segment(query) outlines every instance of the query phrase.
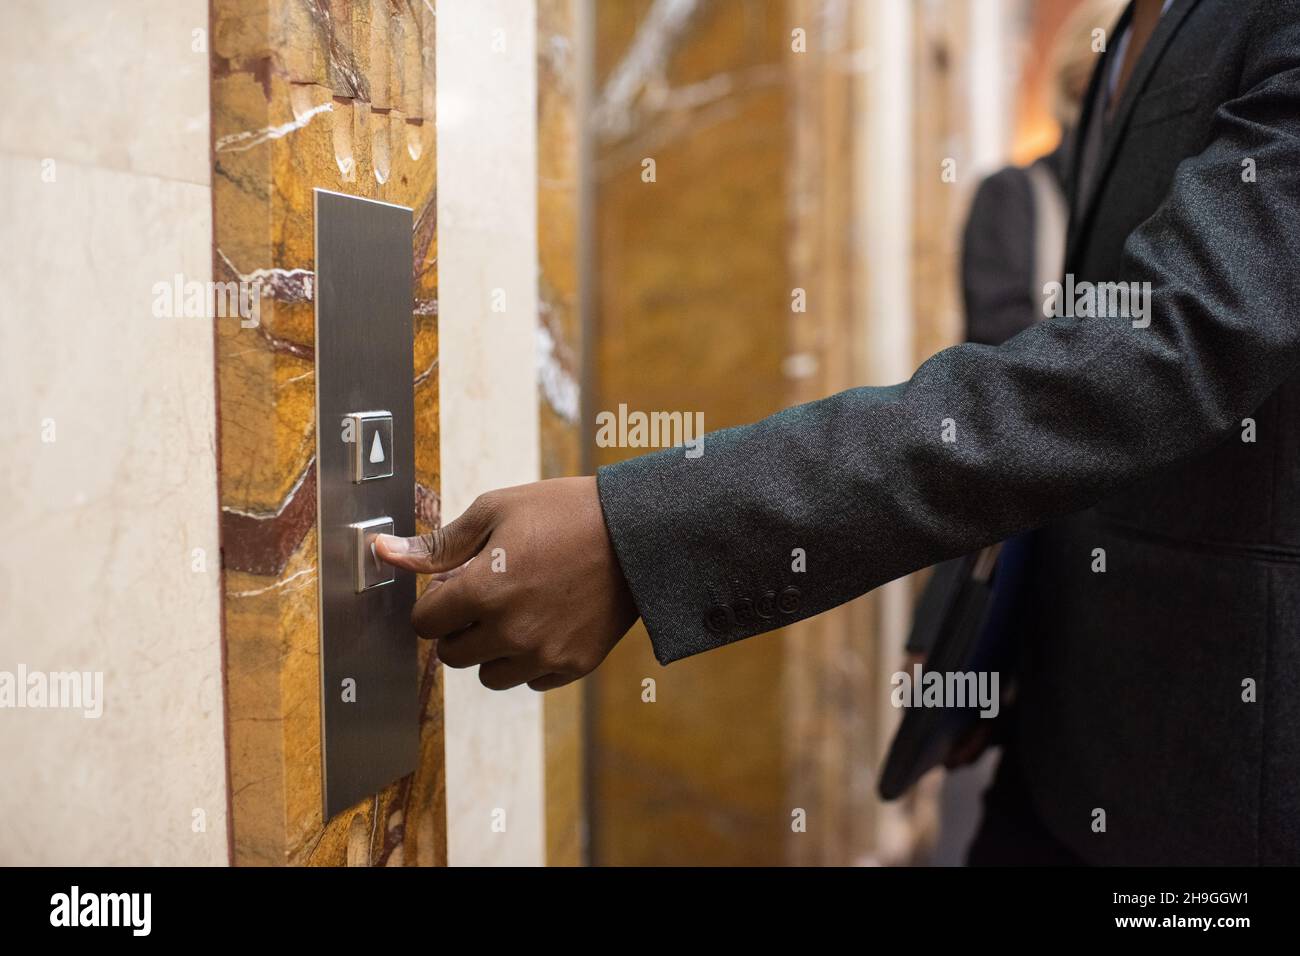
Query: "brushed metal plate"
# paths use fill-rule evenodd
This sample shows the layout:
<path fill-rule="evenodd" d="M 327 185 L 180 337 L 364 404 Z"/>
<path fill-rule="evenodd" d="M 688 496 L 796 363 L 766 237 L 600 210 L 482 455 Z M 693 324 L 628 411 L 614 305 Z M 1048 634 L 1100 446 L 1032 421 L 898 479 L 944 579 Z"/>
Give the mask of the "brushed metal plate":
<path fill-rule="evenodd" d="M 354 525 L 391 515 L 398 535 L 414 535 L 413 290 L 412 286 L 413 214 L 409 208 L 320 190 L 315 190 L 315 346 L 323 788 L 326 820 L 416 769 L 419 745 L 417 641 L 408 621 L 415 598 L 415 576 L 399 570 L 392 583 L 357 593 Z M 356 482 L 354 449 L 346 437 L 360 438 L 348 416 L 377 408 L 392 413 L 392 476 Z"/>

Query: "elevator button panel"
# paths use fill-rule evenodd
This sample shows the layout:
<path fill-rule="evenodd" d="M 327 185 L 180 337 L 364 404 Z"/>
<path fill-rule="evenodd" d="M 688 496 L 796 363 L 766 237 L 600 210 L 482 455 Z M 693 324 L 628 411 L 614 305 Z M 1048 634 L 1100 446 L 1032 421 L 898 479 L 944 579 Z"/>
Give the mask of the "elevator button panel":
<path fill-rule="evenodd" d="M 392 477 L 394 473 L 392 445 L 393 437 L 393 421 L 391 413 L 384 411 L 353 412 L 349 417 L 350 431 L 352 436 L 353 482 L 360 483 L 369 480 Z"/>
<path fill-rule="evenodd" d="M 415 598 L 415 576 L 376 559 L 374 540 L 381 532 L 407 537 L 415 534 L 413 274 L 413 216 L 410 208 L 319 190 L 315 191 L 315 375 L 317 412 L 316 465 L 318 516 L 322 765 L 324 814 L 327 819 L 364 801 L 415 769 L 419 758 L 420 675 L 416 639 L 409 621 Z"/>

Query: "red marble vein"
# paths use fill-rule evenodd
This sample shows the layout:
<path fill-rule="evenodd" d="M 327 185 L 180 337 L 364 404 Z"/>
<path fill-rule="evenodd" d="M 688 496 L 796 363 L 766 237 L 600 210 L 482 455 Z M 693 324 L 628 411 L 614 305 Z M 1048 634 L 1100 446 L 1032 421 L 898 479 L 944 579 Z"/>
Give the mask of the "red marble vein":
<path fill-rule="evenodd" d="M 440 498 L 437 492 L 422 483 L 417 482 L 415 486 L 415 515 L 417 522 L 422 522 L 431 528 L 438 528 L 440 524 Z"/>
<path fill-rule="evenodd" d="M 314 458 L 296 485 L 279 509 L 273 513 L 258 515 L 223 508 L 221 515 L 221 532 L 223 564 L 226 570 L 278 577 L 316 520 L 316 469 Z"/>
<path fill-rule="evenodd" d="M 221 516 L 223 567 L 230 570 L 278 578 L 316 520 L 316 471 L 314 460 L 307 468 L 301 480 L 276 512 L 259 515 L 223 508 Z M 417 481 L 412 510 L 417 521 L 433 528 L 440 526 L 440 498 L 436 491 Z"/>

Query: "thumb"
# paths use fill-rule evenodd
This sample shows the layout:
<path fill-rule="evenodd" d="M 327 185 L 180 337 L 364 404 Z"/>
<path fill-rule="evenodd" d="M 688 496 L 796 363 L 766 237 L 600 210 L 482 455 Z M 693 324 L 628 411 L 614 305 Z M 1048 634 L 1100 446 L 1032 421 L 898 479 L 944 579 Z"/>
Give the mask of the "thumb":
<path fill-rule="evenodd" d="M 491 495 L 482 495 L 461 516 L 449 524 L 426 534 L 409 537 L 378 535 L 375 540 L 374 553 L 380 559 L 399 568 L 425 574 L 451 571 L 465 563 L 481 549 L 495 523 L 498 509 L 496 501 Z"/>

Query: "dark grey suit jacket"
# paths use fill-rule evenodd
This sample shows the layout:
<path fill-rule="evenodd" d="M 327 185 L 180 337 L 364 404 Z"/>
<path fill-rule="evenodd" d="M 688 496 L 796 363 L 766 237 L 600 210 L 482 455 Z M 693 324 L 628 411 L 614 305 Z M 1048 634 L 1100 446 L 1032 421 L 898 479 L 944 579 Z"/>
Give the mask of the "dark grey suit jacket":
<path fill-rule="evenodd" d="M 911 571 L 1041 525 L 1019 732 L 1034 804 L 1054 834 L 1086 859 L 1108 863 L 1300 863 L 1300 14 L 1300 0 L 1175 0 L 1140 59 L 1103 144 L 1092 194 L 1075 197 L 1066 267 L 1078 280 L 1151 282 L 1153 319 L 1144 329 L 1123 318 L 1045 320 L 999 347 L 965 344 L 944 350 L 899 386 L 856 389 L 707 437 L 701 458 L 669 450 L 600 469 L 599 490 L 612 540 L 660 661 L 666 663 L 814 615 Z M 796 547 L 807 551 L 807 572 L 791 571 Z M 1105 833 L 1093 832 L 1096 809 L 1105 810 Z M 1098 548 L 1105 551 L 1105 573 L 1092 571 Z M 943 441 L 945 419 L 956 427 L 956 442 Z M 1254 442 L 1242 441 L 1247 418 L 1254 420 Z M 1246 681 L 1255 683 L 1255 701 L 1242 700 Z"/>

